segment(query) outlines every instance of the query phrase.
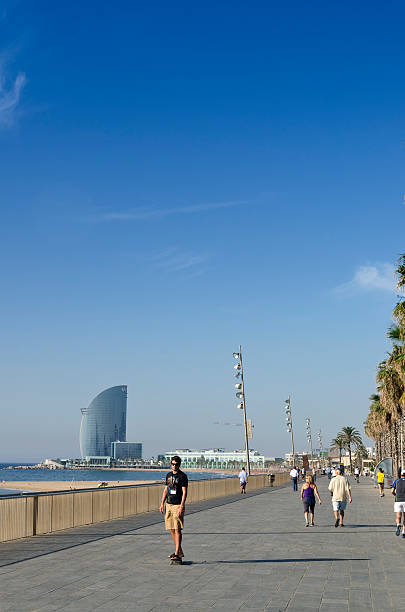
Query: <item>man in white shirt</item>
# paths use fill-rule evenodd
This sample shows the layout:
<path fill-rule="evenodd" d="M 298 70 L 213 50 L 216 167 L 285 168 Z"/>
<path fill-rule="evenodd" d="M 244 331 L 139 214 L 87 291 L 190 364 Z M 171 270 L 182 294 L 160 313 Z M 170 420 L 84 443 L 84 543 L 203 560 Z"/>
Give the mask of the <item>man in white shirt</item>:
<path fill-rule="evenodd" d="M 352 503 L 352 499 L 350 487 L 346 478 L 341 475 L 341 471 L 338 467 L 336 470 L 336 476 L 331 480 L 328 488 L 332 497 L 332 502 L 335 519 L 335 528 L 339 526 L 344 527 L 343 521 L 344 519 L 344 513 L 347 503 L 347 498 L 349 499 L 349 503 Z"/>
<path fill-rule="evenodd" d="M 246 485 L 248 481 L 248 477 L 245 468 L 242 468 L 241 472 L 239 473 L 239 477 L 241 490 L 241 494 L 246 494 Z"/>
<path fill-rule="evenodd" d="M 297 468 L 295 466 L 291 469 L 290 474 L 290 476 L 292 480 L 292 483 L 293 491 L 297 491 L 298 472 Z"/>

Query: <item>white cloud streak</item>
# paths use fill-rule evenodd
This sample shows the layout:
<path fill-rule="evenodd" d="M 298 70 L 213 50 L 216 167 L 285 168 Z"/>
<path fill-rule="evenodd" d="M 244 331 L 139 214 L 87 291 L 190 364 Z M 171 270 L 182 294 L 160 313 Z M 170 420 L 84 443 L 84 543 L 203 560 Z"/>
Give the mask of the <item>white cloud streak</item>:
<path fill-rule="evenodd" d="M 395 268 L 392 264 L 386 263 L 378 263 L 371 265 L 359 266 L 355 271 L 353 278 L 349 281 L 338 286 L 333 290 L 335 294 L 344 295 L 349 295 L 360 292 L 369 291 L 381 291 L 395 293 L 395 287 L 396 283 L 395 276 Z"/>
<path fill-rule="evenodd" d="M 206 261 L 207 257 L 203 255 L 198 255 L 188 252 L 182 251 L 175 247 L 173 247 L 165 250 L 149 258 L 149 259 L 154 266 L 168 272 L 193 271 L 198 270 L 200 265 Z"/>
<path fill-rule="evenodd" d="M 6 77 L 6 73 L 3 60 L 0 64 L 0 125 L 9 126 L 14 123 L 16 110 L 20 101 L 21 93 L 26 83 L 26 77 L 24 73 L 19 73 L 12 83 L 8 84 Z"/>
<path fill-rule="evenodd" d="M 193 214 L 212 211 L 220 209 L 234 207 L 246 203 L 242 201 L 230 201 L 226 202 L 210 203 L 191 206 L 179 207 L 163 209 L 159 209 L 146 207 L 140 207 L 129 211 L 104 213 L 93 218 L 92 220 L 101 222 L 124 221 L 136 221 L 162 218 L 174 215 Z"/>

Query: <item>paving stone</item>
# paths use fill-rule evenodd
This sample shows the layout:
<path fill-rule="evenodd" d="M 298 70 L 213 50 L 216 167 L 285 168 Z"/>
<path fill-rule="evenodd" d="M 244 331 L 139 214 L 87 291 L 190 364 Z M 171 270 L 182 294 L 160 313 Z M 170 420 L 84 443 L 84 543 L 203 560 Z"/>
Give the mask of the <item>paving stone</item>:
<path fill-rule="evenodd" d="M 326 478 L 319 478 L 318 483 L 324 504 L 316 507 L 316 528 L 304 528 L 301 502 L 289 487 L 252 492 L 241 499 L 236 496 L 188 505 L 186 528 L 184 533 L 185 563 L 180 567 L 170 567 L 166 556 L 172 551 L 171 540 L 164 530 L 160 515 L 154 512 L 138 516 L 38 537 L 0 544 L 0 612 L 124 612 L 128 611 L 143 612 L 169 610 L 206 611 L 265 610 L 269 612 L 318 610 L 324 612 L 405 610 L 403 579 L 405 568 L 405 543 L 394 535 L 392 500 L 378 498 L 370 480 L 361 479 L 360 485 L 352 486 L 354 502 L 347 509 L 345 529 L 334 529 Z"/>

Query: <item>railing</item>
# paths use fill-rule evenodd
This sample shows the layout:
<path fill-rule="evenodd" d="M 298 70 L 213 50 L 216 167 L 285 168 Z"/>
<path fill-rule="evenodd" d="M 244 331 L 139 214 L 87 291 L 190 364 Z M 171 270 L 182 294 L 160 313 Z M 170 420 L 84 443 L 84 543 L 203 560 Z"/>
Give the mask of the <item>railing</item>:
<path fill-rule="evenodd" d="M 80 490 L 50 493 L 27 494 L 9 497 L 0 497 L 0 542 L 53 532 L 69 528 L 92 524 L 158 510 L 160 506 L 164 484 L 152 484 L 150 485 L 134 485 L 101 489 Z M 224 478 L 190 481 L 187 502 L 192 503 L 239 493 L 239 478 Z M 254 490 L 270 486 L 270 478 L 266 475 L 257 475 L 249 477 L 248 490 Z M 290 480 L 289 473 L 277 473 L 272 486 L 278 486 Z"/>

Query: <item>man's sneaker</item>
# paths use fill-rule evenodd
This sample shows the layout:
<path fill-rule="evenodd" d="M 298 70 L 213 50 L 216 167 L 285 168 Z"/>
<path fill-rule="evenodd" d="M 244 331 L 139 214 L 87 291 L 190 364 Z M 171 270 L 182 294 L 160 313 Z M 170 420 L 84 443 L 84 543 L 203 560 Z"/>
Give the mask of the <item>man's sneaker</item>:
<path fill-rule="evenodd" d="M 339 519 L 336 519 L 335 523 L 335 527 L 336 529 L 339 525 L 339 521 L 340 523 Z"/>
<path fill-rule="evenodd" d="M 399 536 L 401 531 L 401 525 L 399 525 L 401 524 L 397 525 L 395 533 L 396 536 Z"/>
<path fill-rule="evenodd" d="M 402 538 L 404 538 L 405 540 L 405 532 L 402 533 Z"/>

